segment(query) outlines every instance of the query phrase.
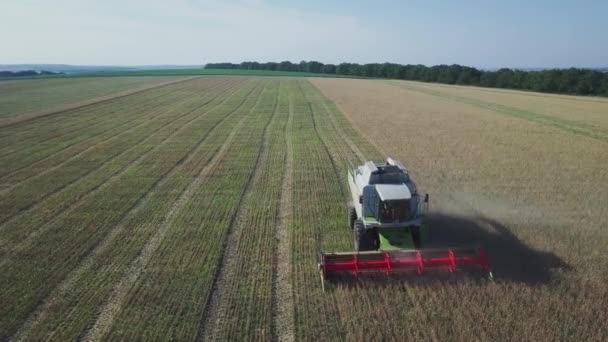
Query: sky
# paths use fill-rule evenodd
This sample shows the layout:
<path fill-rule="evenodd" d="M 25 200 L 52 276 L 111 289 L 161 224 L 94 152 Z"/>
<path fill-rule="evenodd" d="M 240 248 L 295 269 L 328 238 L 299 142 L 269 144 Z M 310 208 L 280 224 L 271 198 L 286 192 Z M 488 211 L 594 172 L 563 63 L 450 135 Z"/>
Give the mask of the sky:
<path fill-rule="evenodd" d="M 414 1 L 246 0 L 234 1 L 174 0 L 99 0 L 0 0 L 0 64 L 152 65 L 157 64 L 201 64 L 216 62 L 316 60 L 325 63 L 355 62 L 359 63 L 388 62 L 407 64 L 459 64 L 483 68 L 512 67 L 608 67 L 608 1 L 514 0 L 510 1 L 440 0 Z"/>

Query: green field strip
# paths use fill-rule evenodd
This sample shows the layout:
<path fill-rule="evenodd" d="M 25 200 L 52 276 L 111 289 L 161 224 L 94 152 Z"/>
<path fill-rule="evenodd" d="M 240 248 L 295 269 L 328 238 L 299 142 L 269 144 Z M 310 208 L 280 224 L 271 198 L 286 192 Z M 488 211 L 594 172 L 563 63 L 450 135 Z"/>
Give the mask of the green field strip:
<path fill-rule="evenodd" d="M 567 132 L 588 137 L 597 140 L 608 142 L 608 131 L 603 129 L 575 121 L 562 119 L 548 115 L 538 113 L 519 108 L 484 101 L 467 97 L 449 94 L 434 90 L 391 82 L 402 88 L 413 91 L 469 105 L 501 114 L 522 119 L 546 126 L 554 127 Z"/>
<path fill-rule="evenodd" d="M 6 127 L 5 133 L 0 140 L 2 144 L 0 159 L 4 159 L 16 153 L 31 151 L 33 145 L 45 147 L 58 141 L 63 142 L 93 128 L 100 122 L 105 122 L 114 117 L 124 117 L 123 113 L 132 111 L 138 114 L 144 114 L 148 111 L 156 109 L 166 103 L 165 99 L 172 96 L 175 101 L 192 95 L 192 80 L 152 89 L 136 94 L 64 112 L 54 116 L 40 117 L 24 123 L 20 126 Z M 67 147 L 75 145 L 67 143 Z M 135 120 L 138 115 L 134 115 Z"/>
<path fill-rule="evenodd" d="M 380 154 L 374 151 L 373 155 L 363 155 L 359 148 L 346 140 L 345 133 L 341 132 L 343 128 L 335 126 L 333 117 L 337 116 L 337 112 L 330 112 L 325 104 L 326 98 L 309 82 L 303 86 L 303 90 L 306 97 L 311 105 L 311 111 L 315 124 L 315 128 L 321 140 L 325 146 L 328 154 L 331 158 L 333 167 L 336 171 L 336 177 L 341 187 L 341 192 L 343 196 L 342 204 L 343 206 L 342 212 L 346 213 L 347 209 L 346 205 L 350 200 L 350 193 L 347 185 L 347 170 L 352 166 L 358 165 L 362 162 L 361 157 L 365 160 L 376 159 L 382 159 Z M 348 250 L 352 249 L 352 239 L 350 230 L 338 229 L 339 230 L 325 229 L 322 238 L 323 244 L 322 246 L 323 250 L 330 251 Z M 373 148 L 368 144 L 360 144 L 369 152 Z M 357 138 L 358 134 L 353 129 L 350 133 L 353 138 Z M 346 217 L 343 213 L 341 218 Z"/>
<path fill-rule="evenodd" d="M 148 192 L 152 189 L 173 169 L 183 163 L 192 152 L 198 148 L 204 139 L 200 134 L 201 129 L 218 124 L 226 117 L 226 113 L 245 104 L 248 96 L 255 88 L 250 86 L 241 90 L 239 96 L 230 99 L 214 113 L 189 124 L 186 129 L 159 147 L 157 151 L 129 169 L 121 177 L 99 191 L 94 197 L 83 201 L 78 208 L 39 235 L 27 249 L 20 251 L 0 267 L 0 285 L 4 287 L 0 293 L 0 302 L 4 303 L 0 317 L 0 330 L 3 334 L 0 338 L 13 334 L 20 323 L 53 288 L 52 284 L 57 284 L 106 236 L 113 227 L 139 203 Z"/>
<path fill-rule="evenodd" d="M 77 107 L 67 107 L 63 110 L 58 110 L 51 115 L 36 117 L 26 120 L 13 123 L 9 125 L 0 127 L 0 138 L 3 138 L 7 132 L 18 131 L 22 133 L 28 132 L 32 128 L 43 124 L 47 125 L 62 122 L 66 123 L 67 119 L 72 120 L 82 116 L 83 113 L 92 114 L 92 109 L 98 110 L 107 110 L 112 104 L 107 102 L 119 103 L 122 104 L 126 102 L 130 102 L 129 98 L 142 96 L 148 100 L 152 100 L 169 92 L 186 89 L 191 85 L 190 83 L 194 79 L 186 78 L 177 82 L 167 83 L 156 86 L 137 93 L 130 94 L 126 96 L 119 96 L 115 98 L 108 98 L 107 100 L 93 103 Z M 89 119 L 94 118 L 91 115 Z"/>
<path fill-rule="evenodd" d="M 16 152 L 28 144 L 40 144 L 55 140 L 59 137 L 64 139 L 72 133 L 81 131 L 93 125 L 100 120 L 105 120 L 111 115 L 118 115 L 127 108 L 131 111 L 152 109 L 163 102 L 163 98 L 180 94 L 189 94 L 192 80 L 188 80 L 152 89 L 128 96 L 65 111 L 52 116 L 46 116 L 37 118 L 7 127 L 0 128 L 0 143 L 4 146 L 0 150 L 0 156 L 4 157 Z"/>
<path fill-rule="evenodd" d="M 30 169 L 46 169 L 82 153 L 96 145 L 114 138 L 119 135 L 127 133 L 137 127 L 148 123 L 158 118 L 162 118 L 169 112 L 173 111 L 174 107 L 179 108 L 185 106 L 189 103 L 196 104 L 194 101 L 199 94 L 183 93 L 167 104 L 160 103 L 153 108 L 143 111 L 143 115 L 134 115 L 133 120 L 124 123 L 119 126 L 105 131 L 86 141 L 80 141 L 65 148 L 22 167 L 14 170 L 9 173 L 4 175 L 2 179 L 13 177 L 17 174 L 27 174 Z M 211 83 L 206 87 L 200 91 L 209 91 L 218 87 L 224 86 L 224 83 Z M 52 141 L 45 143 L 31 143 L 34 145 L 42 145 L 40 146 L 52 145 Z M 27 149 L 20 154 L 27 155 Z M 53 132 L 53 128 L 49 127 L 48 130 Z M 84 129 L 79 132 L 84 132 Z"/>
<path fill-rule="evenodd" d="M 293 289 L 291 275 L 291 265 L 290 236 L 289 227 L 292 220 L 293 204 L 293 137 L 293 120 L 294 114 L 291 90 L 288 97 L 288 116 L 285 128 L 285 150 L 284 173 L 281 184 L 280 205 L 275 230 L 275 250 L 273 258 L 272 311 L 272 336 L 273 340 L 284 342 L 294 341 L 294 335 L 295 331 Z"/>
<path fill-rule="evenodd" d="M 88 175 L 134 146 L 136 146 L 143 141 L 150 135 L 161 129 L 172 120 L 178 119 L 180 115 L 188 115 L 204 109 L 215 98 L 200 101 L 206 97 L 204 93 L 200 97 L 192 97 L 189 103 L 196 103 L 196 107 L 190 108 L 187 102 L 182 104 L 187 106 L 181 107 L 176 103 L 175 110 L 167 111 L 160 115 L 165 117 L 161 120 L 155 120 L 151 118 L 132 130 L 113 136 L 108 142 L 95 145 L 86 153 L 67 162 L 60 168 L 47 172 L 39 177 L 35 177 L 5 192 L 0 192 L 0 223 L 4 222 L 11 217 L 29 208 L 33 205 L 43 200 L 50 195 L 62 189 L 83 177 Z M 179 112 L 177 116 L 172 112 Z"/>
<path fill-rule="evenodd" d="M 122 135 L 129 134 L 136 129 L 144 125 L 148 125 L 157 120 L 161 120 L 169 115 L 175 108 L 180 109 L 185 105 L 197 100 L 197 96 L 193 96 L 174 101 L 173 106 L 163 110 L 158 110 L 149 113 L 148 117 L 142 117 L 133 122 L 124 125 L 129 127 L 125 130 L 113 130 L 103 135 L 94 143 L 78 144 L 70 148 L 65 149 L 49 156 L 39 161 L 0 177 L 0 193 L 7 191 L 6 187 L 13 187 L 26 180 L 32 177 L 48 173 L 53 169 L 61 167 L 69 161 L 81 157 L 95 149 L 99 145 L 115 139 Z M 216 88 L 222 89 L 229 83 L 212 84 L 207 88 L 200 90 L 204 92 L 209 92 Z"/>
<path fill-rule="evenodd" d="M 148 136 L 145 141 L 131 148 L 111 162 L 102 166 L 89 175 L 78 180 L 72 185 L 61 191 L 54 193 L 45 200 L 44 206 L 38 205 L 29 210 L 22 212 L 22 214 L 0 226 L 0 255 L 6 253 L 7 246 L 13 246 L 35 234 L 48 225 L 58 216 L 75 209 L 79 202 L 95 194 L 99 188 L 113 179 L 119 178 L 124 173 L 128 171 L 130 166 L 144 159 L 149 154 L 154 152 L 169 139 L 175 136 L 187 125 L 199 117 L 202 113 L 194 113 L 188 117 L 175 119 L 156 134 Z M 210 111 L 218 107 L 227 98 L 220 98 L 217 104 Z M 20 227 L 30 227 L 24 230 Z M 228 97 L 234 93 L 231 88 L 232 93 Z"/>
<path fill-rule="evenodd" d="M 142 110 L 137 114 L 126 116 L 121 114 L 132 109 L 123 108 L 110 116 L 104 116 L 102 122 L 80 129 L 76 129 L 71 133 L 64 135 L 60 132 L 54 137 L 42 142 L 32 142 L 23 144 L 11 141 L 11 146 L 20 146 L 21 148 L 10 153 L 0 158 L 3 164 L 0 167 L 0 175 L 3 176 L 20 170 L 44 159 L 51 159 L 55 156 L 60 154 L 67 149 L 67 153 L 75 154 L 82 150 L 88 148 L 89 144 L 82 142 L 95 143 L 97 139 L 103 138 L 103 134 L 110 134 L 117 129 L 126 129 L 131 126 L 133 122 L 142 117 L 158 112 L 162 109 L 158 105 L 152 110 Z M 40 131 L 53 132 L 58 130 L 54 127 L 39 128 Z"/>
<path fill-rule="evenodd" d="M 251 69 L 208 69 L 201 68 L 197 69 L 171 69 L 149 70 L 121 71 L 110 71 L 65 75 L 51 75 L 50 78 L 70 77 L 68 78 L 89 77 L 144 76 L 177 76 L 200 75 L 205 75 L 209 76 L 213 75 L 248 76 L 269 76 L 292 77 L 318 77 L 341 78 L 365 78 L 365 77 L 346 75 L 315 73 L 296 71 L 255 70 Z M 38 79 L 43 77 L 33 77 Z"/>
<path fill-rule="evenodd" d="M 1 226 L 0 245 L 0 266 L 7 262 L 7 255 L 15 253 L 36 239 L 41 232 L 56 224 L 59 220 L 70 216 L 81 206 L 82 202 L 87 201 L 96 196 L 98 192 L 114 182 L 117 182 L 135 166 L 148 159 L 153 157 L 165 144 L 184 132 L 191 125 L 201 120 L 210 120 L 204 117 L 215 114 L 221 107 L 225 103 L 233 98 L 234 93 L 219 102 L 216 106 L 207 111 L 200 113 L 194 113 L 190 116 L 177 119 L 168 125 L 168 129 L 150 137 L 156 139 L 148 141 L 143 150 L 134 149 L 127 154 L 128 157 L 118 163 L 111 164 L 106 168 L 101 168 L 91 175 L 90 179 L 85 178 L 76 182 L 74 186 L 55 194 L 45 201 L 44 205 L 39 205 Z M 25 225 L 30 229 L 19 229 Z M 216 124 L 221 121 L 212 121 Z"/>
<path fill-rule="evenodd" d="M 191 197 L 187 199 L 167 228 L 166 234 L 156 252 L 141 271 L 141 275 L 130 291 L 106 338 L 110 340 L 122 339 L 127 340 L 139 339 L 178 340 L 194 339 L 197 334 L 206 301 L 210 293 L 226 237 L 242 199 L 243 192 L 251 178 L 262 140 L 263 133 L 272 116 L 277 90 L 275 86 L 263 93 L 258 101 L 249 104 L 254 109 L 236 133 L 230 145 L 214 163 L 208 174 L 197 187 L 201 191 L 194 191 Z M 175 315 L 166 315 L 171 311 Z"/>
<path fill-rule="evenodd" d="M 317 207 L 308 216 L 319 219 L 300 222 L 296 219 L 294 223 L 292 251 L 296 254 L 294 258 L 293 280 L 296 315 L 296 338 L 304 340 L 347 340 L 376 339 L 391 336 L 391 332 L 377 328 L 384 325 L 376 320 L 387 312 L 384 306 L 378 307 L 377 291 L 366 289 L 333 288 L 328 294 L 321 291 L 317 273 L 314 267 L 320 250 L 352 251 L 352 234 L 346 223 L 346 202 L 350 199 L 344 195 L 348 193 L 345 177 L 345 171 L 351 162 L 356 164 L 361 154 L 366 159 L 382 159 L 383 155 L 364 139 L 362 135 L 351 127 L 342 114 L 311 85 L 305 83 L 302 87 L 304 95 L 310 104 L 310 113 L 314 122 L 314 129 L 326 152 L 324 165 L 328 165 L 336 171 L 332 177 L 328 166 L 325 175 L 316 175 L 317 183 L 326 176 L 326 181 L 334 184 L 333 188 L 322 185 L 315 185 L 320 188 L 329 188 L 327 192 L 320 192 L 317 198 L 309 198 L 301 197 L 293 201 L 295 208 Z M 346 133 L 351 141 L 357 141 L 350 144 L 344 140 Z M 307 186 L 303 184 L 299 186 L 294 183 L 294 189 Z M 344 170 L 344 174 L 338 174 L 339 170 Z M 341 121 L 345 125 L 335 125 Z M 323 227 L 316 231 L 314 227 Z M 296 165 L 293 170 L 299 170 Z M 307 224 L 312 227 L 306 229 Z M 315 179 L 310 179 L 311 184 Z"/>
<path fill-rule="evenodd" d="M 86 264 L 86 268 L 80 272 L 78 278 L 72 281 L 69 289 L 65 289 L 47 309 L 44 319 L 39 321 L 28 334 L 28 339 L 61 340 L 81 338 L 93 324 L 103 304 L 121 279 L 133 273 L 131 268 L 136 258 L 149 253 L 143 251 L 165 222 L 170 219 L 178 201 L 182 196 L 187 196 L 199 175 L 209 162 L 229 141 L 239 123 L 245 119 L 248 110 L 245 104 L 235 111 L 219 113 L 225 117 L 217 126 L 207 128 L 209 132 L 199 132 L 206 136 L 202 145 L 189 156 L 187 161 L 174 170 L 147 195 L 137 211 L 132 211 L 113 231 L 112 241 L 105 244 L 105 248 L 98 250 Z"/>
<path fill-rule="evenodd" d="M 366 160 L 382 160 L 386 158 L 374 145 L 363 136 L 341 112 L 334 102 L 333 102 L 322 94 L 318 88 L 311 84 L 315 89 L 311 91 L 317 99 L 318 103 L 322 103 L 323 107 L 320 111 L 325 111 L 330 118 L 334 129 L 342 138 L 346 140 L 349 147 L 356 153 L 359 158 L 363 157 L 362 162 Z"/>
<path fill-rule="evenodd" d="M 322 237 L 325 230 L 344 228 L 343 196 L 342 189 L 330 156 L 318 133 L 311 107 L 300 85 L 293 95 L 294 110 L 293 123 L 293 162 L 292 221 L 289 228 L 291 246 L 291 276 L 293 288 L 295 329 L 296 340 L 304 339 L 315 340 L 341 339 L 341 322 L 330 318 L 339 316 L 336 304 L 326 300 L 323 296 L 317 268 L 318 254 L 323 244 Z"/>
<path fill-rule="evenodd" d="M 216 281 L 214 293 L 218 293 L 216 306 L 216 310 L 207 310 L 205 319 L 207 323 L 203 328 L 205 340 L 272 340 L 272 303 L 274 256 L 276 252 L 275 233 L 280 205 L 282 185 L 285 169 L 286 147 L 285 127 L 289 116 L 288 99 L 290 81 L 282 81 L 279 86 L 278 97 L 273 117 L 265 133 L 260 155 L 250 187 L 246 193 L 230 236 L 223 260 L 227 260 L 223 265 L 220 276 Z"/>
<path fill-rule="evenodd" d="M 163 82 L 167 78 L 161 77 L 156 78 L 140 77 L 133 78 L 126 77 L 122 78 L 108 78 L 52 79 L 23 81 L 19 80 L 0 82 L 0 92 L 4 94 L 0 103 L 0 118 L 13 117 L 28 113 L 49 107 L 105 96 L 120 92 L 158 84 Z"/>
<path fill-rule="evenodd" d="M 100 122 L 82 129 L 77 129 L 69 134 L 57 133 L 60 135 L 42 142 L 31 142 L 31 144 L 23 144 L 27 147 L 0 158 L 3 164 L 0 168 L 0 174 L 3 176 L 7 174 L 12 173 L 29 166 L 41 160 L 52 159 L 59 155 L 64 154 L 69 156 L 77 153 L 96 143 L 105 136 L 111 136 L 117 132 L 127 129 L 139 120 L 145 120 L 147 117 L 157 115 L 172 107 L 167 101 L 156 104 L 152 103 L 150 108 L 137 110 L 129 107 L 125 108 L 118 106 L 114 114 L 107 116 L 102 112 L 98 113 Z M 52 132 L 57 130 L 51 126 L 40 129 L 45 132 Z M 192 95 L 188 92 L 183 92 L 181 99 L 189 99 Z M 129 112 L 134 111 L 133 115 L 123 115 L 125 111 Z M 22 145 L 18 143 L 10 142 L 18 146 Z M 180 102 L 179 97 L 174 100 Z"/>

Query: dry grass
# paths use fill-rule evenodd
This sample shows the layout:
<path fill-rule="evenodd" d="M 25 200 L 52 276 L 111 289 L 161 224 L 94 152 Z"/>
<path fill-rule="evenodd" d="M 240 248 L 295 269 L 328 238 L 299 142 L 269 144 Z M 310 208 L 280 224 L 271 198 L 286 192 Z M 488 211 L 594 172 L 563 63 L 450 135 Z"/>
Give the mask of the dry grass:
<path fill-rule="evenodd" d="M 602 251 L 608 240 L 605 229 L 608 182 L 607 164 L 608 148 L 606 141 L 585 136 L 543 123 L 497 111 L 442 95 L 456 90 L 408 82 L 406 87 L 381 81 L 316 79 L 310 80 L 338 105 L 356 127 L 387 154 L 403 160 L 410 168 L 423 190 L 430 193 L 434 210 L 431 223 L 442 242 L 478 241 L 488 248 L 497 279 L 496 284 L 465 284 L 384 289 L 383 295 L 401 299 L 403 289 L 414 305 L 421 299 L 422 310 L 413 321 L 428 320 L 407 333 L 399 329 L 401 336 L 434 332 L 439 339 L 514 339 L 539 340 L 571 339 L 600 340 L 606 337 L 606 309 L 608 263 Z M 531 100 L 528 94 L 507 93 L 516 99 L 501 104 L 536 111 L 547 98 L 541 96 L 537 107 L 525 107 Z M 482 90 L 458 89 L 459 95 L 491 101 Z M 600 111 L 606 104 L 589 99 L 582 107 Z M 577 115 L 564 118 L 578 123 Z M 555 101 L 573 101 L 568 98 L 560 97 Z"/>
<path fill-rule="evenodd" d="M 398 85 L 408 85 L 430 89 L 442 92 L 447 94 L 467 97 L 492 103 L 525 109 L 531 111 L 567 120 L 573 120 L 580 123 L 596 126 L 604 129 L 608 129 L 608 99 L 600 97 L 589 97 L 558 95 L 498 89 L 419 83 L 421 82 L 395 81 L 390 81 Z"/>

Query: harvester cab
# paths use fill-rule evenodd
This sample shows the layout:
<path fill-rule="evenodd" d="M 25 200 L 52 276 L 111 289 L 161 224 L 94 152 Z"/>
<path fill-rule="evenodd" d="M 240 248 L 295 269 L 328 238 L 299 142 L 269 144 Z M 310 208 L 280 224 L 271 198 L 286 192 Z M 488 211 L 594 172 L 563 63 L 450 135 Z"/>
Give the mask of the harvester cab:
<path fill-rule="evenodd" d="M 428 193 L 421 198 L 415 183 L 402 163 L 389 158 L 384 162 L 378 163 L 369 161 L 348 170 L 348 181 L 351 197 L 351 202 L 348 207 L 348 224 L 352 230 L 355 251 L 345 252 L 321 252 L 319 267 L 323 288 L 325 279 L 334 274 L 349 273 L 357 277 L 362 273 L 383 273 L 387 275 L 393 272 L 413 270 L 421 274 L 425 268 L 444 268 L 451 272 L 461 265 L 477 265 L 491 277 L 487 257 L 483 249 L 467 247 L 440 249 L 424 249 L 423 247 L 429 236 L 429 228 L 425 225 L 424 216 L 428 212 L 429 202 Z"/>
<path fill-rule="evenodd" d="M 418 248 L 427 235 L 423 222 L 424 213 L 428 207 L 428 194 L 421 200 L 414 182 L 410 177 L 406 169 L 401 163 L 390 158 L 384 163 L 367 162 L 353 170 L 349 170 L 348 181 L 353 204 L 348 209 L 348 222 L 353 231 L 355 250 L 360 251 L 407 249 Z"/>

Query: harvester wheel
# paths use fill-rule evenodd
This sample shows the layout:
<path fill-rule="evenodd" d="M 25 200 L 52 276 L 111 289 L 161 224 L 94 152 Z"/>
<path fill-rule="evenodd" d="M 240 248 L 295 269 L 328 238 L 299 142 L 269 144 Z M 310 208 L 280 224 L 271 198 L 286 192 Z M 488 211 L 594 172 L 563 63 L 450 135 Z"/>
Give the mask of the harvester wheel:
<path fill-rule="evenodd" d="M 347 211 L 348 219 L 348 224 L 351 229 L 354 229 L 354 225 L 356 220 L 357 220 L 357 215 L 354 207 L 348 207 L 348 213 Z"/>
<path fill-rule="evenodd" d="M 416 249 L 420 248 L 421 241 L 420 232 L 420 227 L 416 226 L 412 226 L 414 227 L 410 227 L 410 230 L 412 237 L 413 242 Z"/>
<path fill-rule="evenodd" d="M 356 220 L 354 223 L 354 243 L 356 251 L 368 251 L 377 250 L 379 247 L 379 237 L 377 231 L 374 229 L 366 229 L 365 226 L 361 220 Z"/>

